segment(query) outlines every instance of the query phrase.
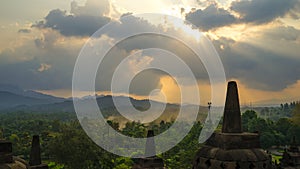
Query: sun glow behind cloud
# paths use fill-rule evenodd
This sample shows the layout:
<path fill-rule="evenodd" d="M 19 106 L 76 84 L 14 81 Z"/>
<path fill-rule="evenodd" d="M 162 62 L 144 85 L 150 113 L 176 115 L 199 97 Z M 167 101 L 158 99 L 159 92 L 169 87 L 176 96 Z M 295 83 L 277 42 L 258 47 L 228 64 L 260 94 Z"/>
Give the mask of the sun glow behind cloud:
<path fill-rule="evenodd" d="M 192 25 L 188 24 L 183 20 L 177 20 L 171 19 L 174 17 L 172 16 L 166 16 L 165 19 L 165 23 L 171 23 L 167 25 L 169 25 L 175 29 L 176 30 L 181 30 L 184 35 L 185 36 L 191 39 L 193 39 L 197 41 L 195 42 L 200 42 L 201 38 L 204 36 L 202 32 L 200 32 L 200 30 L 192 28 Z"/>

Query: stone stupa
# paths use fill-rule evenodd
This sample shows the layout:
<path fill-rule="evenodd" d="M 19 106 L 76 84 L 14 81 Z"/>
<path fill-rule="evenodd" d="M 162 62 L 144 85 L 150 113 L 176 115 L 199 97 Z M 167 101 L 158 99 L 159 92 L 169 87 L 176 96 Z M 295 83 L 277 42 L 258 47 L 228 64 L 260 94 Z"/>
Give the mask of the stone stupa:
<path fill-rule="evenodd" d="M 48 165 L 46 164 L 42 164 L 41 157 L 41 151 L 40 144 L 40 140 L 38 135 L 34 135 L 32 140 L 32 144 L 31 148 L 29 164 L 30 165 L 30 169 L 48 169 Z"/>
<path fill-rule="evenodd" d="M 272 162 L 270 157 L 264 150 L 260 148 L 259 134 L 255 133 L 246 133 L 242 132 L 241 117 L 237 85 L 235 81 L 228 82 L 226 101 L 224 111 L 222 130 L 223 131 L 219 133 L 215 132 L 206 142 L 197 153 L 194 160 L 193 165 L 193 169 L 272 169 Z"/>
<path fill-rule="evenodd" d="M 39 136 L 33 136 L 32 145 L 29 164 L 25 160 L 15 156 L 13 156 L 12 151 L 12 144 L 10 141 L 2 140 L 0 138 L 0 169 L 48 169 L 48 165 L 44 164 L 41 163 L 40 148 Z"/>
<path fill-rule="evenodd" d="M 9 141 L 5 141 L 7 140 L 0 139 L 0 169 L 28 169 L 29 165 L 26 162 L 26 161 L 20 158 L 13 156 L 12 151 L 12 143 Z"/>
<path fill-rule="evenodd" d="M 145 156 L 148 156 L 144 158 L 135 159 L 137 160 L 132 168 L 133 169 L 165 169 L 163 159 L 160 158 L 155 155 L 154 156 L 150 156 L 151 155 L 156 154 L 155 144 L 154 137 L 154 131 L 152 130 L 148 130 L 147 135 L 146 147 L 145 152 Z M 150 157 L 148 157 L 149 155 Z"/>
<path fill-rule="evenodd" d="M 300 151 L 296 141 L 296 137 L 294 136 L 291 144 L 289 148 L 285 150 L 283 154 L 283 159 L 282 157 L 280 165 L 282 169 L 300 169 Z"/>

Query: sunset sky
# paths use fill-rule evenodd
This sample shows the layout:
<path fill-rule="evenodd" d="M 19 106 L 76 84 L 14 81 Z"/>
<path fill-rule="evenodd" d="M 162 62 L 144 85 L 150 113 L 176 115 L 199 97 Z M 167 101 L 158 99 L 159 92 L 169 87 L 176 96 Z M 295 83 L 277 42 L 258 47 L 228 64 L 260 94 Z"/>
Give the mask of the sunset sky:
<path fill-rule="evenodd" d="M 163 29 L 167 28 L 134 16 L 130 17 L 130 23 L 123 23 L 118 19 L 124 15 L 144 13 L 159 13 L 178 17 L 187 21 L 185 26 L 194 30 L 188 31 L 175 25 L 167 30 L 187 34 L 186 38 L 196 42 L 198 32 L 202 32 L 211 40 L 223 63 L 227 80 L 236 80 L 239 86 L 241 102 L 242 105 L 254 105 L 277 104 L 296 100 L 300 100 L 300 0 L 294 0 L 168 0 L 151 0 L 147 1 L 129 0 L 77 0 L 73 1 L 63 0 L 9 0 L 1 2 L 0 11 L 0 75 L 1 83 L 17 85 L 25 89 L 30 89 L 62 97 L 71 97 L 73 67 L 80 51 L 91 35 L 100 28 L 110 22 L 115 22 L 121 31 L 128 29 Z M 164 94 L 169 102 L 179 102 L 178 88 L 172 79 L 164 74 L 153 71 L 149 71 L 137 78 L 132 90 L 132 96 L 139 98 L 145 98 L 154 89 L 160 89 Z M 149 39 L 141 37 L 135 41 L 133 40 L 125 44 L 121 44 L 110 54 L 124 57 L 148 46 L 139 41 L 150 43 Z M 198 67 L 202 70 L 203 66 L 194 64 L 187 55 L 186 49 L 177 46 L 175 42 L 161 42 L 166 49 L 174 50 L 176 54 L 182 54 L 192 67 Z M 200 75 L 197 79 L 202 99 L 201 104 L 209 102 L 210 89 L 206 79 Z M 149 62 L 150 55 L 141 55 L 134 63 L 145 64 Z M 105 76 L 111 74 L 110 62 L 103 68 Z M 110 94 L 106 87 L 98 87 L 98 94 Z M 118 35 L 108 33 L 104 37 L 111 41 Z M 193 93 L 187 84 L 184 90 Z M 187 100 L 183 103 L 193 103 L 193 100 Z M 100 78 L 100 86 L 105 82 Z M 224 95 L 225 91 L 220 93 L 220 95 Z M 152 81 L 144 79 L 153 79 Z"/>

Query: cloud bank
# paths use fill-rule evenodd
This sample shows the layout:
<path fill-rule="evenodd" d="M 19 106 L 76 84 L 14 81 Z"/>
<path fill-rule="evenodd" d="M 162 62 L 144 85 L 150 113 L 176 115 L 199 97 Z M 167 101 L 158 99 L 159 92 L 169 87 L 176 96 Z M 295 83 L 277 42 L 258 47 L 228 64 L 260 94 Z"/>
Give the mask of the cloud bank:
<path fill-rule="evenodd" d="M 300 4 L 298 0 L 291 0 L 287 1 L 277 0 L 244 0 L 240 1 L 233 1 L 228 9 L 220 8 L 216 2 L 203 9 L 199 9 L 186 14 L 186 19 L 201 30 L 204 31 L 234 24 L 246 23 L 257 24 L 262 24 L 270 22 L 280 17 L 284 17 L 288 14 L 295 16 L 295 9 Z M 238 14 L 238 16 L 233 14 L 234 12 Z"/>
<path fill-rule="evenodd" d="M 32 26 L 34 27 L 43 28 L 50 28 L 59 32 L 65 36 L 90 36 L 96 31 L 103 26 L 109 22 L 110 22 L 111 18 L 105 16 L 105 14 L 109 13 L 110 5 L 107 0 L 101 1 L 92 0 L 88 0 L 84 6 L 78 6 L 74 0 L 71 4 L 71 14 L 66 14 L 68 12 L 57 9 L 50 11 L 48 15 L 46 16 L 44 21 L 40 21 Z"/>

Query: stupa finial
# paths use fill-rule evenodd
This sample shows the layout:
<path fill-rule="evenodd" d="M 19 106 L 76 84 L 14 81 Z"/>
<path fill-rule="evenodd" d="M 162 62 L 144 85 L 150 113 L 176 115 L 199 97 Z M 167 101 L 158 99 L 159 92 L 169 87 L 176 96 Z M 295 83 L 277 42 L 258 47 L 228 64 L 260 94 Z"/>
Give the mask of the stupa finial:
<path fill-rule="evenodd" d="M 235 81 L 230 81 L 229 83 L 228 81 L 227 93 L 224 111 L 223 121 L 222 132 L 225 133 L 240 133 L 242 132 L 241 117 L 240 107 L 239 100 L 237 84 Z"/>

